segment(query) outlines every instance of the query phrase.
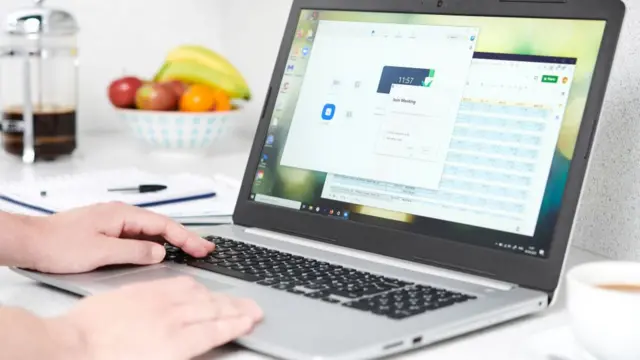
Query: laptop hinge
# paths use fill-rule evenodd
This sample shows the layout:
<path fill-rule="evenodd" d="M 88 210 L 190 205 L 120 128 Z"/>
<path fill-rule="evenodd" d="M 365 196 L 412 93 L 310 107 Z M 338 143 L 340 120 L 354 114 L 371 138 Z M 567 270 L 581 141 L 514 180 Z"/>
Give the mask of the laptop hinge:
<path fill-rule="evenodd" d="M 418 263 L 358 250 L 311 240 L 307 238 L 304 238 L 257 228 L 246 228 L 246 233 L 259 236 L 325 251 L 386 265 L 427 274 L 465 282 L 498 290 L 507 291 L 517 287 L 517 285 L 478 276 Z"/>

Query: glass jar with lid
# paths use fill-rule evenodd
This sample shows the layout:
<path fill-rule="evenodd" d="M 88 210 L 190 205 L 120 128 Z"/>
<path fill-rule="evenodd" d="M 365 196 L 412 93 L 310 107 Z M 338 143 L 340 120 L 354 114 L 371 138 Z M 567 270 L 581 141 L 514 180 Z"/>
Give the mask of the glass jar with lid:
<path fill-rule="evenodd" d="M 77 42 L 78 24 L 74 17 L 67 11 L 45 7 L 42 0 L 36 0 L 34 6 L 18 9 L 7 16 L 4 34 L 0 34 L 0 112 L 2 120 L 2 145 L 5 152 L 22 158 L 24 163 L 32 163 L 38 160 L 52 160 L 61 156 L 73 154 L 77 146 L 77 137 L 78 53 Z"/>

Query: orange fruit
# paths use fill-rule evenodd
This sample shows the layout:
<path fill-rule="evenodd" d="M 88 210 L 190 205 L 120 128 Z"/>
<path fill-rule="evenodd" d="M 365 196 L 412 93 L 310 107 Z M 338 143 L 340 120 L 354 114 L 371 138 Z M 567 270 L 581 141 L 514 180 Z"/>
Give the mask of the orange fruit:
<path fill-rule="evenodd" d="M 230 97 L 223 91 L 221 90 L 216 90 L 215 93 L 215 106 L 214 110 L 217 111 L 230 111 L 232 108 L 231 101 Z"/>
<path fill-rule="evenodd" d="M 180 111 L 189 112 L 204 112 L 212 110 L 216 103 L 216 91 L 205 85 L 193 84 L 185 91 L 180 100 Z"/>

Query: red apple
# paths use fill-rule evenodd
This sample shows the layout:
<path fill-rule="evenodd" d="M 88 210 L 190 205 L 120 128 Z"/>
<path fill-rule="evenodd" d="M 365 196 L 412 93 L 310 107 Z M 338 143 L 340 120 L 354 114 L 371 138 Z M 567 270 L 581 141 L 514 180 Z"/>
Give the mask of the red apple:
<path fill-rule="evenodd" d="M 181 81 L 177 80 L 170 80 L 172 81 L 163 82 L 162 84 L 169 87 L 174 91 L 178 98 L 182 97 L 183 93 L 188 89 L 188 85 Z"/>
<path fill-rule="evenodd" d="M 141 110 L 164 111 L 171 111 L 176 110 L 178 106 L 179 98 L 171 87 L 158 83 L 154 83 L 150 84 L 146 84 L 139 88 L 136 95 L 136 107 Z"/>
<path fill-rule="evenodd" d="M 143 85 L 143 81 L 136 77 L 128 76 L 116 80 L 111 83 L 108 90 L 109 99 L 113 106 L 120 108 L 131 108 L 135 106 L 136 100 L 136 94 L 139 88 Z"/>

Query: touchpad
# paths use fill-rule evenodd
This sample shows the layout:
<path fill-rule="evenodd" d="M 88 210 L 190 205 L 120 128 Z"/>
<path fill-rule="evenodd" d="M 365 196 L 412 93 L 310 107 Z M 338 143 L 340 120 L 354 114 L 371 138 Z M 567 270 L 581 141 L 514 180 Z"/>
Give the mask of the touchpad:
<path fill-rule="evenodd" d="M 164 279 L 181 276 L 190 276 L 209 289 L 213 291 L 218 291 L 231 288 L 234 286 L 228 284 L 206 279 L 176 270 L 165 267 L 160 267 L 147 270 L 141 270 L 126 274 L 113 277 L 100 281 L 101 284 L 113 287 L 119 287 L 133 283 L 145 282 Z"/>

